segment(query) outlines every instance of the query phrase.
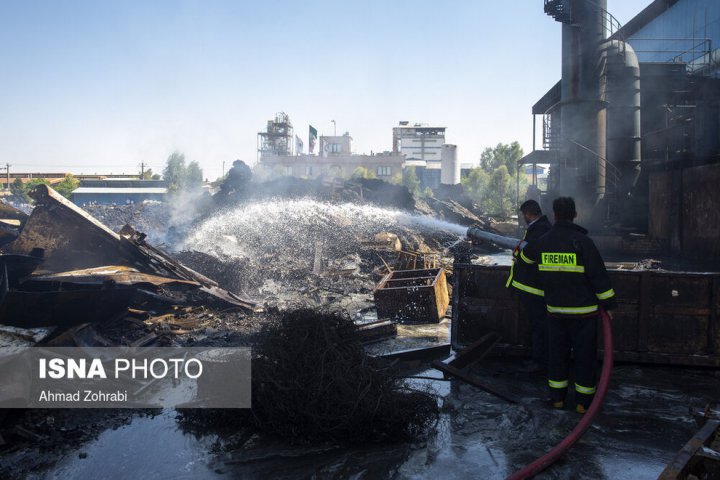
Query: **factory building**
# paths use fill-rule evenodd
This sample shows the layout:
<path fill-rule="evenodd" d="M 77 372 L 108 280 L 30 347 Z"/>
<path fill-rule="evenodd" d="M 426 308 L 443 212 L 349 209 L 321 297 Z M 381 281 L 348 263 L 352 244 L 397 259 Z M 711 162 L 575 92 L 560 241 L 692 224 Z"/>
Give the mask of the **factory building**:
<path fill-rule="evenodd" d="M 440 185 L 455 185 L 460 183 L 461 167 L 457 157 L 457 146 L 445 144 L 445 127 L 431 127 L 419 124 L 410 126 L 408 122 L 400 122 L 400 126 L 393 128 L 393 152 L 353 154 L 353 140 L 349 132 L 339 135 L 320 135 L 318 154 L 303 154 L 297 146 L 293 154 L 293 127 L 287 114 L 279 112 L 274 119 L 269 120 L 265 131 L 258 133 L 258 153 L 259 165 L 267 173 L 305 178 L 331 177 L 348 178 L 359 168 L 363 168 L 376 177 L 389 182 L 400 180 L 405 170 L 410 167 L 414 167 L 422 188 L 429 187 L 436 190 Z M 311 137 L 310 145 L 315 141 Z M 299 143 L 296 137 L 294 143 Z"/>
<path fill-rule="evenodd" d="M 390 182 L 399 177 L 402 173 L 404 161 L 403 157 L 386 152 L 370 155 L 343 154 L 339 153 L 327 156 L 307 155 L 300 155 L 287 157 L 273 156 L 263 157 L 261 165 L 269 172 L 276 174 L 311 179 L 323 177 L 349 178 L 359 168 L 364 168 L 380 179 Z"/>
<path fill-rule="evenodd" d="M 276 114 L 275 118 L 267 121 L 267 126 L 265 132 L 259 132 L 257 138 L 257 148 L 258 160 L 268 156 L 288 156 L 293 155 L 294 149 L 294 131 L 293 126 L 288 115 L 282 111 Z"/>
<path fill-rule="evenodd" d="M 344 135 L 320 136 L 319 141 L 319 155 L 309 154 L 290 155 L 283 151 L 263 151 L 260 158 L 260 164 L 268 173 L 311 179 L 322 177 L 349 178 L 359 168 L 363 168 L 378 178 L 389 182 L 400 177 L 402 173 L 405 159 L 402 155 L 398 155 L 388 152 L 377 154 L 365 155 L 353 154 L 352 149 L 352 138 L 347 131 Z"/>
<path fill-rule="evenodd" d="M 406 166 L 415 168 L 418 177 L 423 187 L 437 188 L 441 182 L 442 157 L 443 153 L 442 147 L 445 143 L 445 133 L 446 127 L 431 126 L 419 123 L 412 124 L 408 121 L 400 121 L 398 126 L 393 128 L 393 154 L 404 155 L 406 159 Z"/>
<path fill-rule="evenodd" d="M 720 254 L 717 227 L 720 222 L 720 93 L 720 3 L 715 0 L 656 0 L 622 27 L 607 10 L 607 1 L 545 0 L 545 12 L 562 25 L 562 77 L 532 108 L 534 124 L 542 127 L 541 140 L 534 138 L 534 149 L 520 161 L 527 165 L 548 164 L 550 169 L 543 199 L 548 200 L 558 195 L 573 195 L 578 200 L 580 221 L 597 233 L 620 236 L 628 232 L 646 234 L 650 245 L 662 251 L 670 251 L 698 257 Z"/>

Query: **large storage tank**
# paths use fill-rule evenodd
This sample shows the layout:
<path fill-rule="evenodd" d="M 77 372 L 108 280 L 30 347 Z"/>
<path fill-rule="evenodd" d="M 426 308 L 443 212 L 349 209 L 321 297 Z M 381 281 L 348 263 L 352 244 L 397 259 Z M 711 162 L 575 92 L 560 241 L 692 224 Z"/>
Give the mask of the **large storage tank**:
<path fill-rule="evenodd" d="M 443 144 L 441 148 L 441 184 L 448 185 L 455 185 L 460 183 L 461 177 L 461 166 L 457 158 L 457 146 L 450 144 Z"/>

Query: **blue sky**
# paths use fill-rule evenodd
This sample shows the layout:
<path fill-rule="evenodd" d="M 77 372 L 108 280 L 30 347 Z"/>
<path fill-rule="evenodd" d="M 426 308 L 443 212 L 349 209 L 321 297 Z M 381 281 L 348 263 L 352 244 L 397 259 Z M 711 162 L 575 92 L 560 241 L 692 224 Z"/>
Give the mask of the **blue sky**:
<path fill-rule="evenodd" d="M 176 149 L 199 163 L 211 180 L 220 175 L 223 161 L 229 166 L 237 157 L 254 164 L 256 157 L 256 134 L 277 111 L 287 112 L 306 146 L 308 123 L 321 133 L 332 134 L 332 120 L 336 120 L 338 133 L 350 131 L 357 153 L 391 149 L 391 129 L 401 120 L 447 126 L 447 141 L 456 144 L 462 162 L 476 162 L 485 147 L 516 140 L 528 151 L 532 148 L 531 105 L 560 77 L 560 24 L 543 14 L 543 0 L 490 1 L 484 0 L 251 1 L 69 1 L 1 0 L 0 5 L 0 164 L 11 163 L 11 171 L 66 171 L 76 173 L 135 173 L 141 161 L 160 171 L 168 155 Z M 649 4 L 650 0 L 608 0 L 608 9 L 623 24 Z"/>

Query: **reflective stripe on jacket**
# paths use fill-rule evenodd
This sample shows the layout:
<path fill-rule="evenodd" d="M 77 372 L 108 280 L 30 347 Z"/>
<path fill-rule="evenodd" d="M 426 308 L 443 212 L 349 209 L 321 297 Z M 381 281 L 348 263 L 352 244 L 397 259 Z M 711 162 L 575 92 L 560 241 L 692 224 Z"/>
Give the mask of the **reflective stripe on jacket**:
<path fill-rule="evenodd" d="M 519 257 L 521 250 L 519 246 L 513 252 L 513 263 L 510 269 L 510 273 L 505 287 L 513 287 L 522 292 L 533 295 L 542 296 L 544 295 L 540 282 L 537 266 L 528 264 L 522 261 Z M 525 244 L 525 248 L 530 244 L 535 242 L 553 227 L 545 215 L 542 215 L 527 228 L 522 240 Z"/>
<path fill-rule="evenodd" d="M 525 264 L 537 266 L 548 312 L 552 316 L 583 316 L 594 315 L 601 304 L 610 310 L 616 306 L 615 297 L 604 263 L 593 241 L 588 237 L 585 229 L 571 222 L 557 222 L 550 231 L 533 244 L 525 247 L 520 253 L 520 258 Z"/>

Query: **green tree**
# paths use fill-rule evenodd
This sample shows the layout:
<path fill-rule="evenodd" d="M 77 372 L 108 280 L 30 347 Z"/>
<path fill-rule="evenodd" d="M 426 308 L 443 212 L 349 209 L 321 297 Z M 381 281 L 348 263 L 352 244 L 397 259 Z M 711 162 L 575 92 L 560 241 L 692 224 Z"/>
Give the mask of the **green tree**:
<path fill-rule="evenodd" d="M 59 193 L 65 197 L 70 198 L 72 192 L 80 186 L 80 181 L 71 175 L 69 173 L 63 180 L 53 185 L 53 188 Z"/>
<path fill-rule="evenodd" d="M 154 173 L 151 168 L 147 168 L 141 175 L 141 179 L 144 180 L 160 180 L 162 175 Z"/>
<path fill-rule="evenodd" d="M 25 202 L 30 199 L 27 196 L 27 189 L 25 185 L 22 181 L 21 178 L 17 177 L 10 186 L 10 190 L 12 195 L 20 201 Z"/>
<path fill-rule="evenodd" d="M 176 191 L 181 188 L 181 187 L 184 182 L 186 167 L 184 154 L 176 151 L 171 154 L 166 161 L 166 165 L 163 171 L 163 178 L 167 183 L 169 191 Z"/>
<path fill-rule="evenodd" d="M 482 153 L 480 159 L 480 166 L 472 170 L 468 176 L 461 181 L 466 193 L 488 213 L 504 217 L 508 217 L 515 211 L 517 200 L 523 197 L 527 188 L 528 181 L 523 172 L 518 169 L 518 162 L 523 156 L 523 151 L 518 142 L 507 144 L 500 143 L 493 148 L 486 148 Z"/>
<path fill-rule="evenodd" d="M 486 200 L 485 205 L 489 213 L 504 217 L 509 216 L 513 200 L 508 197 L 511 190 L 511 185 L 512 178 L 505 165 L 499 165 L 493 172 L 489 179 L 488 190 L 490 194 Z"/>
<path fill-rule="evenodd" d="M 494 172 L 500 166 L 505 165 L 509 172 L 515 172 L 517 168 L 517 163 L 523 156 L 523 150 L 517 141 L 510 144 L 499 143 L 493 148 L 486 148 L 482 153 L 480 159 L 480 167 L 488 173 Z"/>
<path fill-rule="evenodd" d="M 203 172 L 199 165 L 197 161 L 191 161 L 186 168 L 184 181 L 182 185 L 184 189 L 196 189 L 201 187 L 203 182 Z"/>
<path fill-rule="evenodd" d="M 410 192 L 413 196 L 418 196 L 419 192 L 420 182 L 417 176 L 415 167 L 412 166 L 405 169 L 403 173 L 403 185 L 407 187 Z"/>
<path fill-rule="evenodd" d="M 202 184 L 203 178 L 203 173 L 197 162 L 193 161 L 186 165 L 184 154 L 176 151 L 171 154 L 166 161 L 166 165 L 163 171 L 163 179 L 167 182 L 169 191 L 174 192 L 181 190 L 190 190 L 199 188 Z"/>
<path fill-rule="evenodd" d="M 474 201 L 480 205 L 484 204 L 487 198 L 488 193 L 488 186 L 490 182 L 490 175 L 480 167 L 478 167 L 471 170 L 467 176 L 461 179 L 461 183 L 463 186 L 465 191 Z"/>
<path fill-rule="evenodd" d="M 31 203 L 32 200 L 27 193 L 39 184 L 50 185 L 50 183 L 45 179 L 33 179 L 27 182 L 23 182 L 20 178 L 16 178 L 12 184 L 10 188 L 13 195 L 18 201 L 25 203 Z"/>

